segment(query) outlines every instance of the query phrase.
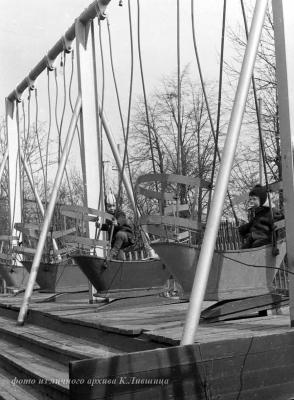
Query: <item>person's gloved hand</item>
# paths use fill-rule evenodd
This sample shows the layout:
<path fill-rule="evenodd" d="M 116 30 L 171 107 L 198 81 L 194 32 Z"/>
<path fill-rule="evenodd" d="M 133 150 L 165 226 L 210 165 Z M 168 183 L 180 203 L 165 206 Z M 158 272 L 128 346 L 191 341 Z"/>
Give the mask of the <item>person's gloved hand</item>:
<path fill-rule="evenodd" d="M 101 225 L 101 221 L 100 217 L 98 217 L 95 224 L 96 228 L 98 228 L 99 229 Z"/>

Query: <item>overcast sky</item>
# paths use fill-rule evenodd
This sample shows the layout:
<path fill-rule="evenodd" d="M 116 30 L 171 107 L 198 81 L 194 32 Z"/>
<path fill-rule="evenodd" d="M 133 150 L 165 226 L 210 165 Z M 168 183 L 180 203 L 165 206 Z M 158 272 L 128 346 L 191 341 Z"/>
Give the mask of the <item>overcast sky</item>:
<path fill-rule="evenodd" d="M 88 0 L 52 0 L 48 1 L 36 0 L 1 0 L 0 25 L 0 91 L 1 95 L 0 108 L 0 117 L 5 113 L 5 99 L 55 44 L 76 19 L 92 2 Z M 140 0 L 141 22 L 141 46 L 146 89 L 150 93 L 159 84 L 163 75 L 175 74 L 177 70 L 177 0 Z M 205 82 L 218 81 L 219 65 L 222 23 L 223 0 L 194 0 L 196 39 Z M 123 0 L 123 6 L 119 7 L 119 0 L 111 0 L 107 10 L 111 30 L 113 53 L 119 91 L 122 103 L 125 123 L 127 119 L 127 110 L 130 81 L 130 69 L 131 61 L 128 1 Z M 182 69 L 188 64 L 193 79 L 199 81 L 192 38 L 191 17 L 191 0 L 180 0 L 181 29 L 180 40 Z M 121 128 L 109 62 L 106 66 L 105 75 L 109 77 L 105 84 L 106 99 L 104 108 L 110 127 L 118 142 L 122 142 Z M 142 88 L 137 47 L 137 0 L 131 0 L 134 48 L 134 70 L 133 105 L 137 96 L 142 96 Z M 234 29 L 242 23 L 240 0 L 227 0 L 227 28 Z M 41 78 L 37 82 L 39 105 L 39 120 L 48 125 L 48 101 L 46 87 L 41 87 Z M 226 38 L 225 45 L 225 58 L 233 57 L 233 51 L 230 43 Z M 108 54 L 106 21 L 104 21 L 104 52 Z M 76 164 L 77 141 L 73 146 L 71 163 Z M 255 1 L 245 0 L 245 5 L 249 7 Z M 60 117 L 62 110 L 62 102 L 58 111 Z M 22 98 L 27 102 L 27 92 Z M 68 125 L 66 120 L 63 125 L 65 130 Z M 30 116 L 34 122 L 33 109 Z M 62 85 L 62 75 L 58 76 Z M 46 76 L 43 72 L 44 85 Z M 59 96 L 61 102 L 61 90 Z M 54 100 L 52 93 L 52 105 Z"/>
<path fill-rule="evenodd" d="M 0 25 L 0 91 L 2 99 L 0 109 L 0 115 L 4 113 L 4 99 L 40 60 L 72 24 L 75 18 L 91 3 L 87 0 L 52 0 L 48 1 L 34 0 L 1 0 Z M 160 79 L 163 74 L 169 74 L 176 71 L 176 0 L 140 0 L 142 48 L 144 68 L 147 89 L 151 90 Z M 217 79 L 219 66 L 220 40 L 223 0 L 195 0 L 195 24 L 200 56 L 203 67 L 204 78 L 208 80 Z M 130 71 L 130 45 L 127 0 L 123 0 L 123 7 L 118 7 L 118 0 L 111 0 L 107 10 L 111 23 L 111 28 L 113 40 L 113 48 L 119 82 L 124 86 L 129 79 Z M 191 69 L 195 68 L 195 60 L 191 32 L 191 23 L 190 0 L 181 0 L 181 62 L 183 67 L 190 62 Z M 232 26 L 240 17 L 241 13 L 239 1 L 235 0 L 227 0 L 227 6 L 228 24 Z M 137 0 L 131 0 L 134 31 L 134 42 L 136 43 Z M 135 63 L 139 62 L 135 53 Z M 135 83 L 135 87 L 140 87 L 139 83 Z"/>

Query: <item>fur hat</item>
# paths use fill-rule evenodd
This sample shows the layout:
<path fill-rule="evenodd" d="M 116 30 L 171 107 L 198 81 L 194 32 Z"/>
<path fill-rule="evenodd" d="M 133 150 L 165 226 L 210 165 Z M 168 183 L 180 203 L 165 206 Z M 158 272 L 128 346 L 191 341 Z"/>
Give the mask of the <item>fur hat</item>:
<path fill-rule="evenodd" d="M 262 186 L 259 184 L 258 184 L 254 186 L 249 193 L 249 196 L 255 196 L 259 197 L 260 201 L 260 206 L 262 206 L 265 202 L 267 198 L 267 192 L 266 187 Z"/>

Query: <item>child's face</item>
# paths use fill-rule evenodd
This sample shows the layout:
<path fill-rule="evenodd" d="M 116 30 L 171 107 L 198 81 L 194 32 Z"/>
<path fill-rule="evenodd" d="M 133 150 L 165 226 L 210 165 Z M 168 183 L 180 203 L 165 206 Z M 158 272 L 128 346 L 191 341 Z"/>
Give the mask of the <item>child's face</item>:
<path fill-rule="evenodd" d="M 106 207 L 108 213 L 113 214 L 114 214 L 115 210 L 115 205 L 109 204 L 107 204 Z"/>
<path fill-rule="evenodd" d="M 122 225 L 126 222 L 126 218 L 123 216 L 119 216 L 117 219 L 118 224 Z"/>
<path fill-rule="evenodd" d="M 260 201 L 259 197 L 255 196 L 249 196 L 248 207 L 249 208 L 259 207 L 260 205 Z"/>

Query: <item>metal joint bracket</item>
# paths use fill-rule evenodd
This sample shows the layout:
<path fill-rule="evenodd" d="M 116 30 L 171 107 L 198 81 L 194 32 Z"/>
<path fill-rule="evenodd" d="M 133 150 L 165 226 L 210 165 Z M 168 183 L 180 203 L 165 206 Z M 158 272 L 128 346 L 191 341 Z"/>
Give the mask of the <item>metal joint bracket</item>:
<path fill-rule="evenodd" d="M 91 24 L 91 21 L 84 23 L 79 19 L 76 19 L 75 23 L 76 39 L 78 43 L 79 41 L 86 50 L 87 45 L 88 37 Z"/>
<path fill-rule="evenodd" d="M 62 35 L 63 49 L 65 53 L 71 53 L 72 51 L 72 41 L 68 40 L 65 35 L 63 37 Z"/>
<path fill-rule="evenodd" d="M 105 19 L 107 15 L 106 15 L 105 11 L 101 11 L 100 9 L 98 0 L 97 0 L 96 5 L 96 10 L 97 16 L 99 20 L 103 20 Z"/>
<path fill-rule="evenodd" d="M 100 11 L 99 14 L 99 19 L 102 20 L 106 19 L 107 17 L 107 16 L 106 12 L 101 13 Z"/>
<path fill-rule="evenodd" d="M 36 86 L 35 88 L 35 81 L 34 81 L 28 76 L 27 75 L 26 79 L 29 90 L 31 91 L 35 90 Z"/>
<path fill-rule="evenodd" d="M 14 90 L 14 97 L 17 102 L 20 103 L 22 102 L 21 95 L 18 91 L 17 88 Z"/>
<path fill-rule="evenodd" d="M 56 67 L 54 66 L 54 62 L 55 60 L 50 59 L 48 55 L 46 55 L 46 64 L 47 68 L 49 71 L 53 71 Z"/>

